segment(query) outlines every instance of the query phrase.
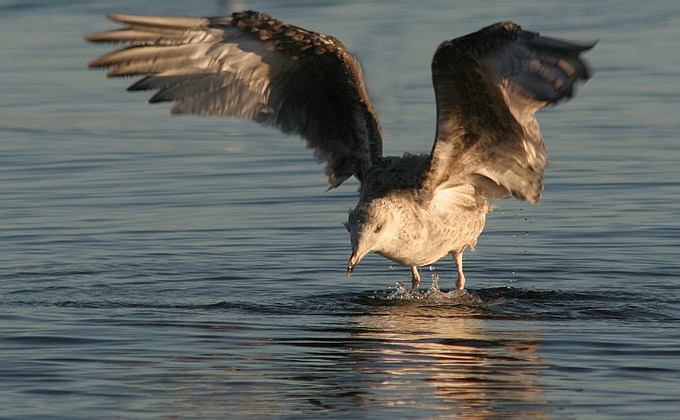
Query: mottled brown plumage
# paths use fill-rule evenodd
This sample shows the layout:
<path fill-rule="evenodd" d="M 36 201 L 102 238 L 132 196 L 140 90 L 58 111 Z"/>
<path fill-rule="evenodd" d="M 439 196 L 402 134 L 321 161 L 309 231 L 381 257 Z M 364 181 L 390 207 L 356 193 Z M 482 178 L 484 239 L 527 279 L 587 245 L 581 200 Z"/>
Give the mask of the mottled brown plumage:
<path fill-rule="evenodd" d="M 226 17 L 208 18 L 152 17 L 109 15 L 110 19 L 123 25 L 121 29 L 89 35 L 87 41 L 128 44 L 123 48 L 93 60 L 89 67 L 111 67 L 108 77 L 143 75 L 129 90 L 157 90 L 149 102 L 176 101 L 172 112 L 223 115 L 252 120 L 304 138 L 317 157 L 325 162 L 330 188 L 336 187 L 352 175 L 361 181 L 359 202 L 346 222 L 353 250 L 347 269 L 348 276 L 367 253 L 375 252 L 412 269 L 412 284 L 415 289 L 421 280 L 416 267 L 433 263 L 447 254 L 453 255 L 458 267 L 457 288 L 465 287 L 461 258 L 466 247 L 474 247 L 490 207 L 486 199 L 514 197 L 536 203 L 540 199 L 547 156 L 534 112 L 573 95 L 576 83 L 590 78 L 588 68 L 579 56 L 595 44 L 580 45 L 539 36 L 508 22 L 495 24 L 472 34 L 441 43 L 433 58 L 432 69 L 437 107 L 437 134 L 431 154 L 383 158 L 381 126 L 366 92 L 359 63 L 336 38 L 287 24 L 263 13 L 249 11 Z"/>

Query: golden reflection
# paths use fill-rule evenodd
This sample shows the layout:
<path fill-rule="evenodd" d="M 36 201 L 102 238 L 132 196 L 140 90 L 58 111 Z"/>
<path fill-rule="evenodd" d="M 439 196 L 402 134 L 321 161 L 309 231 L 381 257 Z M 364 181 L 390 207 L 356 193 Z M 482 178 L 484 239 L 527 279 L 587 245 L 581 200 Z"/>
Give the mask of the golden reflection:
<path fill-rule="evenodd" d="M 549 417 L 537 379 L 538 375 L 545 367 L 537 353 L 539 346 L 535 333 L 530 331 L 486 331 L 485 325 L 488 321 L 481 318 L 482 308 L 448 305 L 430 305 L 412 301 L 380 307 L 357 320 L 357 342 L 365 343 L 355 349 L 361 372 L 383 378 L 373 391 L 384 399 L 392 399 L 397 395 L 404 396 L 403 401 L 382 402 L 414 405 L 440 413 L 444 410 L 459 418 L 497 418 L 501 416 L 540 418 Z M 415 390 L 419 395 L 407 395 Z"/>

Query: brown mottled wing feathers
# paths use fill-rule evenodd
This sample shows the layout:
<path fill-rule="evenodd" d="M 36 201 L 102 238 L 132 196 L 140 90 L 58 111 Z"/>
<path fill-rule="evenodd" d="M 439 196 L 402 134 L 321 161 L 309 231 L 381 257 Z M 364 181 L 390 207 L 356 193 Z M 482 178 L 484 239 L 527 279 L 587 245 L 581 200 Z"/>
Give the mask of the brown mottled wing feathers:
<path fill-rule="evenodd" d="M 253 120 L 276 127 L 285 133 L 301 135 L 318 158 L 327 163 L 326 170 L 331 187 L 337 186 L 353 174 L 360 179 L 382 155 L 381 129 L 365 89 L 359 64 L 340 42 L 332 37 L 286 24 L 263 13 L 248 11 L 227 17 L 195 18 L 110 15 L 110 19 L 123 25 L 122 29 L 90 35 L 86 39 L 92 42 L 125 43 L 127 47 L 102 56 L 89 63 L 89 67 L 110 67 L 109 77 L 143 75 L 142 79 L 130 86 L 129 90 L 157 90 L 149 102 L 176 101 L 172 112 L 221 115 Z"/>
<path fill-rule="evenodd" d="M 469 35 L 441 43 L 431 64 L 437 104 L 437 134 L 431 157 L 430 168 L 420 196 L 426 200 L 434 199 L 443 192 L 466 184 L 474 186 L 477 195 L 487 198 L 506 198 L 512 196 L 535 203 L 539 201 L 543 186 L 543 174 L 547 164 L 547 156 L 539 127 L 533 115 L 537 110 L 573 96 L 576 83 L 590 78 L 587 66 L 579 56 L 595 44 L 580 45 L 539 36 L 535 33 L 524 31 L 517 25 L 507 22 L 496 24 Z"/>

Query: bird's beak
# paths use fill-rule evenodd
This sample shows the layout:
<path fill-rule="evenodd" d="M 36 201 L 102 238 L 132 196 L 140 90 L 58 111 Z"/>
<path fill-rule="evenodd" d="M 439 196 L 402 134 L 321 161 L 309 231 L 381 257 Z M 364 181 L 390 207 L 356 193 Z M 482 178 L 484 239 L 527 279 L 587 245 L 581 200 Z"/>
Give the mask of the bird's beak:
<path fill-rule="evenodd" d="M 353 271 L 356 266 L 363 258 L 366 254 L 366 252 L 362 251 L 361 252 L 357 246 L 356 248 L 354 248 L 351 256 L 349 260 L 348 259 L 347 270 L 347 276 L 350 277 Z"/>

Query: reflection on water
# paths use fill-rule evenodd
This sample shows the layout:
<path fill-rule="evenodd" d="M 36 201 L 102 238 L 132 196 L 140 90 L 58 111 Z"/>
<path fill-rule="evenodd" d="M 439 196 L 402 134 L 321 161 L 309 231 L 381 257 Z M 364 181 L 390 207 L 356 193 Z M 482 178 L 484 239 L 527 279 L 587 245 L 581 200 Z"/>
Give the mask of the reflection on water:
<path fill-rule="evenodd" d="M 92 372 L 111 369 L 120 380 L 116 394 L 121 398 L 141 403 L 148 397 L 135 392 L 140 387 L 161 392 L 174 408 L 186 413 L 196 410 L 207 415 L 235 407 L 242 415 L 273 416 L 289 413 L 292 407 L 304 415 L 320 412 L 365 413 L 398 412 L 406 407 L 418 417 L 433 417 L 444 413 L 465 418 L 496 418 L 501 415 L 522 418 L 542 418 L 551 413 L 540 387 L 539 378 L 546 365 L 541 359 L 538 333 L 530 331 L 488 331 L 485 307 L 442 303 L 434 305 L 420 301 L 389 301 L 370 295 L 349 302 L 336 300 L 335 314 L 313 325 L 302 326 L 310 314 L 290 315 L 294 308 L 281 308 L 263 323 L 261 310 L 256 318 L 241 312 L 258 311 L 254 308 L 235 308 L 230 305 L 216 305 L 202 309 L 216 318 L 238 318 L 240 322 L 164 321 L 119 323 L 113 330 L 156 331 L 144 344 L 145 349 L 125 346 L 119 350 L 98 350 L 95 354 L 70 361 L 82 366 L 96 364 L 94 357 L 107 361 Z M 163 406 L 146 407 L 152 411 L 165 412 Z M 67 364 L 62 358 L 54 357 L 52 363 Z"/>
<path fill-rule="evenodd" d="M 386 378 L 376 388 L 377 393 L 385 396 L 404 395 L 402 400 L 389 402 L 419 406 L 425 409 L 449 410 L 465 418 L 481 418 L 508 415 L 523 417 L 543 417 L 545 413 L 543 397 L 536 377 L 545 366 L 538 355 L 539 345 L 534 332 L 522 331 L 488 332 L 485 328 L 485 320 L 477 317 L 485 311 L 479 307 L 459 306 L 430 306 L 411 301 L 380 308 L 365 316 L 359 317 L 354 324 L 361 331 L 352 337 L 362 339 L 353 351 L 357 355 L 357 368 L 363 373 Z"/>

